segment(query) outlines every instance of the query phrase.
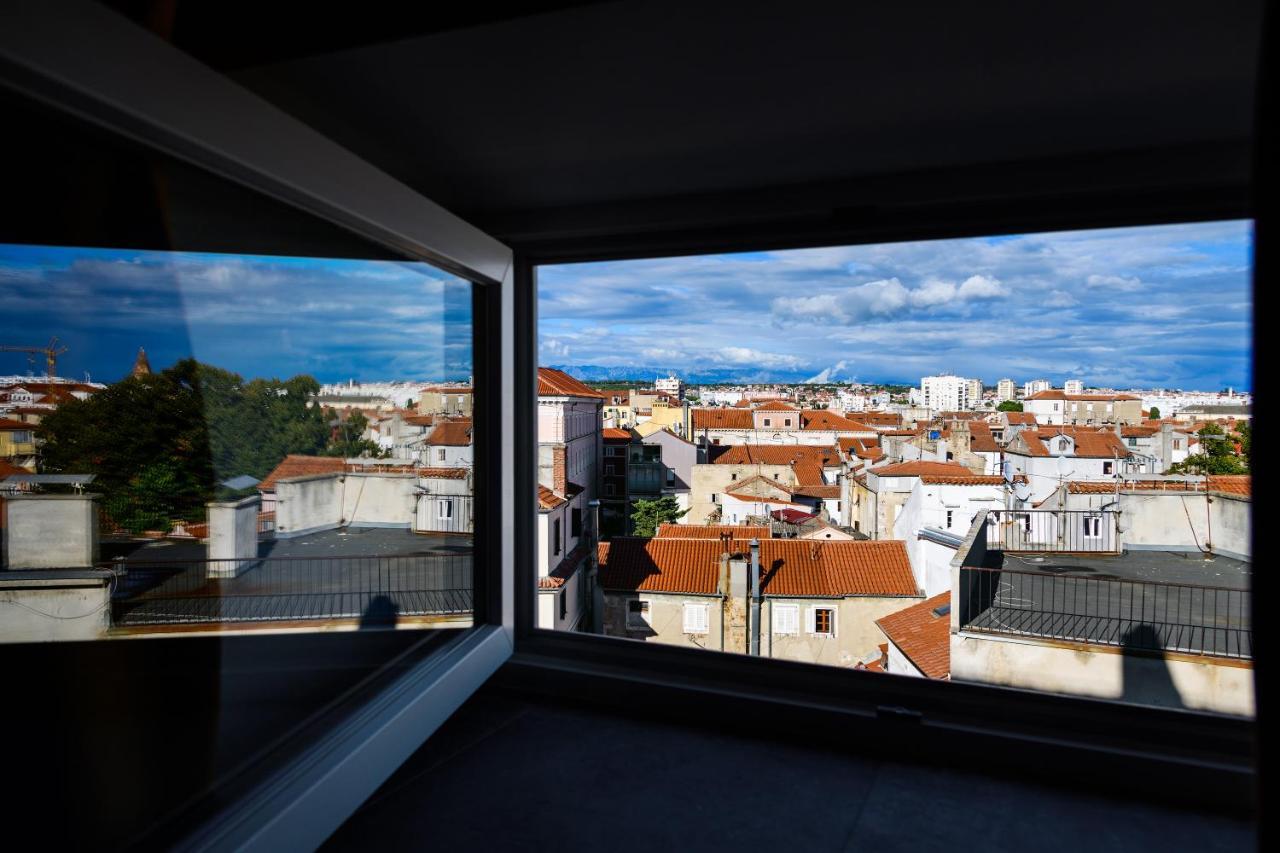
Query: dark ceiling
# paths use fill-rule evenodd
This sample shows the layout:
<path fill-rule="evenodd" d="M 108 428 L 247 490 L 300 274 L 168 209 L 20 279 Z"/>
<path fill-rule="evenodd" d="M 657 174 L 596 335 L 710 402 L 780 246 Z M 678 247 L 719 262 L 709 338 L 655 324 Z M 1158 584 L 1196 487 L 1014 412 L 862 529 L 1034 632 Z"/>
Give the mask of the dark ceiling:
<path fill-rule="evenodd" d="M 624 1 L 586 4 L 534 4 L 515 17 L 483 3 L 432 14 L 347 16 L 304 25 L 281 15 L 251 27 L 174 2 L 144 4 L 132 13 L 178 44 L 426 195 L 506 240 L 528 246 L 728 226 L 867 229 L 928 219 L 939 209 L 1007 208 L 1030 227 L 1054 222 L 1053 210 L 1113 211 L 1119 219 L 1238 214 L 1247 209 L 1255 92 L 1262 38 L 1262 2 L 929 4 L 689 2 Z"/>

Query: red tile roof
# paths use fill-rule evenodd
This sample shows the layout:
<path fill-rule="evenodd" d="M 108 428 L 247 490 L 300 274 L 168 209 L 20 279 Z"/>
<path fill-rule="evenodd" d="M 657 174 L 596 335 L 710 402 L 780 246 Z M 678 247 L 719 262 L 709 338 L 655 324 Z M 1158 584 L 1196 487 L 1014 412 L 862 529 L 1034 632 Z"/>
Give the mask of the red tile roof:
<path fill-rule="evenodd" d="M 262 492 L 274 491 L 277 481 L 288 478 L 320 474 L 341 473 L 345 470 L 344 460 L 339 457 L 327 457 L 290 454 L 276 466 L 256 488 Z"/>
<path fill-rule="evenodd" d="M 1053 427 L 1051 432 L 1047 429 L 1039 431 L 1022 431 L 1017 438 L 1024 442 L 1030 456 L 1045 457 L 1052 455 L 1045 443 L 1061 435 L 1067 435 L 1073 439 L 1075 445 L 1074 456 L 1081 458 L 1126 458 L 1131 455 L 1131 451 L 1112 430 L 1101 431 L 1080 429 L 1069 430 Z"/>
<path fill-rule="evenodd" d="M 423 467 L 412 469 L 412 472 L 423 478 L 440 479 L 466 479 L 469 473 L 466 468 L 452 468 Z"/>
<path fill-rule="evenodd" d="M 435 415 L 427 414 L 421 415 L 413 415 L 402 418 L 406 424 L 417 426 L 433 426 L 435 421 Z"/>
<path fill-rule="evenodd" d="M 880 412 L 870 411 L 857 413 L 858 420 L 863 423 L 874 426 L 899 426 L 902 422 L 902 414 L 893 412 Z"/>
<path fill-rule="evenodd" d="M 607 395 L 589 387 L 579 380 L 560 370 L 544 367 L 538 367 L 538 396 L 572 396 L 605 399 Z"/>
<path fill-rule="evenodd" d="M 602 438 L 607 441 L 630 441 L 632 438 L 632 434 L 629 430 L 616 428 L 602 428 Z"/>
<path fill-rule="evenodd" d="M 950 614 L 935 615 L 934 610 L 951 602 L 949 590 L 875 621 L 885 635 L 927 678 L 948 679 L 950 671 Z"/>
<path fill-rule="evenodd" d="M 870 469 L 869 473 L 884 477 L 920 477 L 924 476 L 945 477 L 968 477 L 973 475 L 969 469 L 958 463 L 915 460 L 897 463 Z"/>
<path fill-rule="evenodd" d="M 892 596 L 914 596 L 918 593 L 903 541 L 886 540 L 864 541 L 824 541 L 768 539 L 760 541 L 762 592 L 766 595 L 797 597 Z M 721 544 L 717 540 L 616 538 L 600 547 L 600 583 L 604 589 L 706 594 L 717 593 Z"/>
<path fill-rule="evenodd" d="M 1084 402 L 1137 401 L 1138 397 L 1122 394 L 1075 394 L 1069 395 L 1060 389 L 1051 389 L 1039 392 L 1024 399 L 1033 401 L 1048 400 L 1064 400 Z"/>
<path fill-rule="evenodd" d="M 927 475 L 921 477 L 922 482 L 929 485 L 1000 485 L 1004 483 L 1003 477 L 998 475 L 982 475 L 970 474 L 966 475 L 945 476 Z"/>
<path fill-rule="evenodd" d="M 546 576 L 538 578 L 538 585 L 540 589 L 557 589 L 561 587 L 570 579 L 580 566 L 587 553 L 589 553 L 589 546 L 584 543 L 578 545 L 563 558 L 560 563 L 556 566 Z"/>
<path fill-rule="evenodd" d="M 3 459 L 0 459 L 0 479 L 15 475 L 30 475 L 32 472 L 24 468 L 14 465 Z"/>
<path fill-rule="evenodd" d="M 669 523 L 661 523 L 658 528 L 656 538 L 680 538 L 719 539 L 722 534 L 730 534 L 732 538 L 753 539 L 773 538 L 770 527 L 765 525 L 746 525 L 712 524 L 704 525 Z"/>
<path fill-rule="evenodd" d="M 760 405 L 755 408 L 756 411 L 779 411 L 792 412 L 799 411 L 799 407 L 778 401 L 771 401 Z"/>
<path fill-rule="evenodd" d="M 1123 491 L 1145 491 L 1202 492 L 1207 489 L 1203 481 L 1157 480 L 1134 480 L 1095 482 L 1073 481 L 1066 483 L 1068 494 L 1111 494 L 1118 490 Z M 1208 479 L 1208 491 L 1215 491 L 1247 497 L 1251 495 L 1251 475 L 1210 475 Z"/>
<path fill-rule="evenodd" d="M 457 419 L 440 422 L 435 427 L 426 440 L 426 445 L 437 446 L 471 446 L 472 421 L 468 419 Z"/>
<path fill-rule="evenodd" d="M 811 430 L 821 430 L 847 432 L 875 433 L 875 429 L 868 425 L 827 410 L 807 410 L 801 413 L 801 421 L 802 429 Z"/>
<path fill-rule="evenodd" d="M 692 424 L 694 430 L 707 429 L 754 429 L 754 423 L 752 411 L 748 409 L 726 408 L 715 408 L 711 409 L 697 408 L 691 410 Z"/>
<path fill-rule="evenodd" d="M 32 424 L 17 420 L 6 418 L 0 418 L 0 430 L 9 431 L 31 430 L 33 426 Z"/>
<path fill-rule="evenodd" d="M 558 495 L 550 489 L 540 484 L 539 483 L 538 490 L 539 508 L 548 510 L 556 508 L 566 503 L 566 499 Z"/>
<path fill-rule="evenodd" d="M 757 464 L 793 466 L 802 460 L 815 462 L 821 467 L 837 467 L 840 463 L 838 449 L 834 446 L 792 445 L 764 445 L 745 444 L 731 446 L 714 460 L 714 464 Z"/>
<path fill-rule="evenodd" d="M 1002 413 L 1007 417 L 1008 424 L 1012 425 L 1035 425 L 1037 422 L 1033 413 L 1022 411 L 1024 412 L 1006 412 Z"/>

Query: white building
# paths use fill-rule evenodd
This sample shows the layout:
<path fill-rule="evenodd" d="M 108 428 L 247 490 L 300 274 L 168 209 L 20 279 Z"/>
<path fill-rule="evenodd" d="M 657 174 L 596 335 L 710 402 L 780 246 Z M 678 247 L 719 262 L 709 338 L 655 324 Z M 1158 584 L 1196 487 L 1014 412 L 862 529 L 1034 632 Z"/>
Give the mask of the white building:
<path fill-rule="evenodd" d="M 921 404 L 926 408 L 938 411 L 958 411 L 972 409 L 981 399 L 981 380 L 970 379 L 947 374 L 933 376 L 923 377 L 921 381 Z"/>
<path fill-rule="evenodd" d="M 667 393 L 675 396 L 679 399 L 683 399 L 685 387 L 683 382 L 673 374 L 665 379 L 657 379 L 654 384 L 655 390 L 661 393 Z"/>
<path fill-rule="evenodd" d="M 1000 379 L 997 385 L 997 402 L 1013 401 L 1016 397 L 1016 386 L 1013 380 L 1008 378 Z"/>
<path fill-rule="evenodd" d="M 1065 394 L 1072 395 L 1079 395 L 1084 393 L 1084 385 L 1082 380 L 1074 379 L 1065 381 L 1063 389 Z"/>
<path fill-rule="evenodd" d="M 1042 379 L 1038 379 L 1024 383 L 1023 390 L 1024 397 L 1029 397 L 1046 390 L 1050 390 L 1052 386 L 1048 380 Z"/>
<path fill-rule="evenodd" d="M 951 584 L 951 564 L 961 541 L 968 532 L 975 516 L 987 509 L 1000 509 L 1005 506 L 1006 484 L 1001 476 L 926 475 L 915 479 L 909 495 L 899 510 L 893 527 L 892 538 L 905 542 L 916 583 L 927 597 L 950 591 Z"/>

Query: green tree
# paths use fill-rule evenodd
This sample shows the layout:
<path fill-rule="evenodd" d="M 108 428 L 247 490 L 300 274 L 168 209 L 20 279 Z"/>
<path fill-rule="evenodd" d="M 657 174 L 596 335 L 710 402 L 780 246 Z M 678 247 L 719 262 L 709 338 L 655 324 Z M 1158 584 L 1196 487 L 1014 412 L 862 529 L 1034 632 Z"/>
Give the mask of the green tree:
<path fill-rule="evenodd" d="M 639 499 L 633 502 L 631 518 L 634 536 L 651 537 L 655 535 L 660 524 L 676 522 L 687 513 L 688 509 L 680 509 L 676 498 L 672 496 L 664 496 L 654 500 Z"/>
<path fill-rule="evenodd" d="M 1185 460 L 1170 467 L 1167 473 L 1178 474 L 1195 474 L 1210 475 L 1247 473 L 1248 469 L 1244 459 L 1236 455 L 1232 439 L 1226 435 L 1221 427 L 1215 424 L 1208 424 L 1199 430 L 1201 452 L 1188 456 Z"/>
<path fill-rule="evenodd" d="M 364 455 L 381 456 L 381 450 L 376 443 L 362 437 L 368 427 L 368 420 L 360 411 L 353 411 L 344 419 L 339 420 L 334 435 L 330 440 L 324 451 L 324 455 L 352 458 Z"/>
<path fill-rule="evenodd" d="M 1023 403 L 1011 400 L 1007 400 L 1000 403 L 997 407 L 997 411 L 1020 412 L 1024 410 Z"/>
<path fill-rule="evenodd" d="M 1161 415 L 1160 411 L 1157 406 L 1152 406 L 1149 411 L 1148 415 L 1149 419 L 1154 420 L 1160 419 Z"/>

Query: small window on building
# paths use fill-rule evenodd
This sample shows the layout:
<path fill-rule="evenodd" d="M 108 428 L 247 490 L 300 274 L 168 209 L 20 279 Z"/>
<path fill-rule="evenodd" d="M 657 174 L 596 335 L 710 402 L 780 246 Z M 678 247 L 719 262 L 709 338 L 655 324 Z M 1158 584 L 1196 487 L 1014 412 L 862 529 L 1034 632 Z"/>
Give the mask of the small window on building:
<path fill-rule="evenodd" d="M 818 636 L 835 637 L 836 610 L 832 607 L 813 607 L 808 610 L 809 624 L 809 633 Z"/>
<path fill-rule="evenodd" d="M 1101 516 L 1093 515 L 1083 517 L 1084 529 L 1084 537 L 1092 539 L 1101 538 Z"/>
<path fill-rule="evenodd" d="M 445 461 L 446 457 L 446 450 L 442 448 L 437 450 L 437 461 Z"/>
<path fill-rule="evenodd" d="M 731 473 L 731 480 L 736 481 L 738 476 L 737 473 Z"/>
<path fill-rule="evenodd" d="M 710 498 L 710 502 L 714 503 L 713 504 L 717 502 L 717 494 L 715 493 L 711 493 Z"/>
<path fill-rule="evenodd" d="M 646 600 L 628 600 L 627 624 L 628 629 L 643 629 L 651 627 L 650 618 L 650 602 Z"/>
<path fill-rule="evenodd" d="M 438 518 L 442 520 L 451 520 L 452 518 L 453 500 L 438 500 Z"/>
<path fill-rule="evenodd" d="M 709 609 L 707 604 L 699 603 L 686 603 L 683 608 L 683 634 L 708 634 L 708 615 Z"/>
<path fill-rule="evenodd" d="M 784 426 L 788 427 L 792 426 L 792 419 L 790 418 L 785 418 L 784 421 Z"/>
<path fill-rule="evenodd" d="M 949 509 L 946 512 L 946 528 L 949 529 L 952 527 L 953 517 L 953 510 Z"/>
<path fill-rule="evenodd" d="M 799 635 L 799 605 L 791 604 L 774 604 L 771 609 L 772 621 L 772 632 L 776 635 Z"/>
<path fill-rule="evenodd" d="M 573 508 L 571 511 L 571 536 L 576 537 L 581 536 L 582 528 L 582 510 L 579 508 Z"/>
<path fill-rule="evenodd" d="M 1128 441 L 1128 446 L 1132 447 L 1136 447 L 1138 443 L 1138 439 L 1134 437 L 1130 437 L 1127 441 Z"/>
<path fill-rule="evenodd" d="M 764 418 L 763 420 L 763 424 L 766 428 L 767 427 L 771 426 L 771 419 L 769 418 Z"/>
<path fill-rule="evenodd" d="M 1109 475 L 1113 474 L 1114 463 L 1110 461 L 1103 461 L 1103 475 Z"/>
<path fill-rule="evenodd" d="M 1059 440 L 1058 445 L 1059 450 L 1064 452 L 1068 450 L 1070 445 L 1067 439 L 1064 438 Z"/>
<path fill-rule="evenodd" d="M 553 521 L 553 531 L 552 535 L 553 543 L 553 555 L 559 555 L 561 552 L 561 520 L 558 518 Z"/>

